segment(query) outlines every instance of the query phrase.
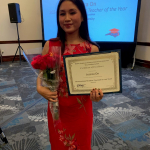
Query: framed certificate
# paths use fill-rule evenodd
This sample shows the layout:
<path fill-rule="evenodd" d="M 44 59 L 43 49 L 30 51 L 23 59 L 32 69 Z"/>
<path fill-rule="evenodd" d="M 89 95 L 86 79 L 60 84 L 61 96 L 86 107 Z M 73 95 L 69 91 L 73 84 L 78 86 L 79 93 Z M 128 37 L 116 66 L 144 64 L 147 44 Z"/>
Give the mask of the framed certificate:
<path fill-rule="evenodd" d="M 72 55 L 67 55 L 63 56 L 65 69 L 67 83 L 68 87 L 69 95 L 77 95 L 90 94 L 91 90 L 94 88 L 98 88 L 102 89 L 103 93 L 121 93 L 122 91 L 121 67 L 121 51 L 119 50 L 112 50 L 114 51 L 110 51 L 91 53 Z"/>

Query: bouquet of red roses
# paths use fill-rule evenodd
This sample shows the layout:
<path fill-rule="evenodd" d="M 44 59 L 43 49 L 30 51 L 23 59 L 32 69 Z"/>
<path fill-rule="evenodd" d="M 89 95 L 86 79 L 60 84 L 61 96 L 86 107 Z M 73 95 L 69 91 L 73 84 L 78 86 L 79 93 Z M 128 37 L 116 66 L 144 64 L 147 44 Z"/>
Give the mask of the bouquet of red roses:
<path fill-rule="evenodd" d="M 23 53 L 24 56 L 32 68 L 34 70 L 40 70 L 40 72 L 38 75 L 36 71 L 33 71 L 36 73 L 41 80 L 42 86 L 49 88 L 52 91 L 57 91 L 59 84 L 59 71 L 60 67 L 61 53 L 61 47 L 55 46 L 53 46 L 52 48 L 51 46 L 51 50 L 48 54 L 44 55 L 38 54 L 34 54 L 33 55 L 32 50 L 27 51 Z M 50 102 L 50 107 L 54 122 L 55 120 L 56 122 L 59 118 L 59 107 L 58 102 Z M 36 52 L 37 51 L 33 52 L 36 53 Z"/>
<path fill-rule="evenodd" d="M 53 53 L 49 53 L 51 54 L 47 54 L 43 56 L 42 55 L 38 55 L 34 57 L 32 62 L 31 63 L 32 67 L 35 69 L 43 70 L 42 71 L 43 76 L 42 78 L 48 81 L 49 80 L 55 80 L 57 78 L 58 74 L 57 74 L 59 70 L 59 67 L 60 59 L 59 55 L 56 55 L 55 53 L 55 57 Z"/>

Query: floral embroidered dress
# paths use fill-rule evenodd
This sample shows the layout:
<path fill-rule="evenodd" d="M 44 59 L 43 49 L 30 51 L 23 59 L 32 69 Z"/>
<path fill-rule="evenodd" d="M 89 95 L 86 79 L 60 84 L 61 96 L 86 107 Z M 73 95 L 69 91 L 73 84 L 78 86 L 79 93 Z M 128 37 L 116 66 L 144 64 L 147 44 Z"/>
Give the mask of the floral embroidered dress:
<path fill-rule="evenodd" d="M 58 91 L 58 96 L 60 112 L 61 127 L 56 129 L 55 130 L 52 117 L 49 106 L 48 104 L 48 124 L 49 132 L 51 147 L 52 150 L 91 150 L 91 137 L 92 135 L 93 117 L 92 102 L 89 95 L 77 96 L 69 96 L 68 93 L 67 85 L 64 66 L 63 60 L 63 56 L 61 59 L 60 80 L 60 85 Z M 74 44 L 66 45 L 65 47 L 65 51 L 63 55 L 70 55 L 86 53 L 90 53 L 91 51 L 91 46 L 92 46 L 88 41 L 87 43 L 86 41 L 79 44 Z M 49 41 L 49 53 L 51 49 L 51 46 L 61 46 L 61 42 L 57 41 Z M 78 71 L 76 75 L 80 75 Z"/>

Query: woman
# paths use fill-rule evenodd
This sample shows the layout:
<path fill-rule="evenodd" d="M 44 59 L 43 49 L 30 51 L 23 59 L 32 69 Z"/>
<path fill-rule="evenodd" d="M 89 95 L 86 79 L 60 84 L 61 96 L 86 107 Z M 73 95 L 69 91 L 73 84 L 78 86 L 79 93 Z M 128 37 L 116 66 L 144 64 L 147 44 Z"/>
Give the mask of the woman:
<path fill-rule="evenodd" d="M 41 86 L 41 82 L 39 78 L 37 80 L 37 90 L 43 97 L 52 102 L 56 102 L 57 97 L 59 101 L 60 113 L 60 117 L 63 129 L 59 129 L 55 130 L 52 117 L 49 106 L 48 104 L 48 123 L 50 139 L 51 147 L 52 150 L 91 150 L 91 141 L 93 120 L 92 101 L 97 102 L 101 100 L 103 96 L 102 90 L 98 89 L 92 89 L 90 95 L 78 96 L 69 96 L 66 81 L 63 58 L 61 62 L 61 66 L 60 77 L 61 77 L 59 89 L 57 92 L 52 92 L 46 88 Z M 42 54 L 44 55 L 51 52 L 51 46 L 61 46 L 62 55 L 69 55 L 85 53 L 94 52 L 98 52 L 99 50 L 97 45 L 90 40 L 89 35 L 87 21 L 87 17 L 86 10 L 84 4 L 82 0 L 60 0 L 57 10 L 57 17 L 58 31 L 57 38 L 47 41 L 44 47 Z"/>

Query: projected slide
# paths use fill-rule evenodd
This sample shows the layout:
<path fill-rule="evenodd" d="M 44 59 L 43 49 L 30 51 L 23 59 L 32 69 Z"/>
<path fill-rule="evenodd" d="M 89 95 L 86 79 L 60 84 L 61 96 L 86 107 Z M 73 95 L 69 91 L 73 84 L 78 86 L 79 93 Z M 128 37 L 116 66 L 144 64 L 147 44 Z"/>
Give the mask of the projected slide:
<path fill-rule="evenodd" d="M 90 36 L 93 41 L 106 42 L 133 42 L 134 40 L 135 29 L 136 21 L 137 10 L 138 4 L 138 0 L 88 0 L 84 0 L 88 17 L 88 23 Z M 59 0 L 42 0 L 43 18 L 44 38 L 44 40 L 48 40 L 51 38 L 55 38 L 57 34 L 57 28 L 56 13 L 57 7 Z"/>

